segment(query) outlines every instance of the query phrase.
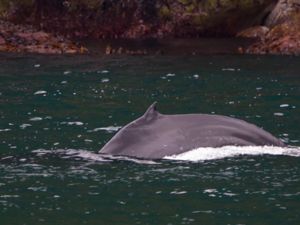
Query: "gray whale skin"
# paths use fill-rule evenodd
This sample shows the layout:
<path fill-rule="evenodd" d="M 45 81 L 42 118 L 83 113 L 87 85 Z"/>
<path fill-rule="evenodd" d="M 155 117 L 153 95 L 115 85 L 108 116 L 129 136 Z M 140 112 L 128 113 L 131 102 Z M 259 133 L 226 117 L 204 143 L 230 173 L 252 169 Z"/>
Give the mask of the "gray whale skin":
<path fill-rule="evenodd" d="M 167 115 L 162 114 L 156 111 L 156 101 L 148 109 L 144 115 L 123 127 L 110 141 L 103 146 L 99 153 L 120 156 L 124 156 L 148 159 L 157 159 L 186 152 L 193 149 L 201 147 L 220 147 L 228 145 L 241 146 L 286 146 L 283 142 L 262 129 L 254 125 L 238 119 L 219 115 L 197 114 L 189 114 Z"/>

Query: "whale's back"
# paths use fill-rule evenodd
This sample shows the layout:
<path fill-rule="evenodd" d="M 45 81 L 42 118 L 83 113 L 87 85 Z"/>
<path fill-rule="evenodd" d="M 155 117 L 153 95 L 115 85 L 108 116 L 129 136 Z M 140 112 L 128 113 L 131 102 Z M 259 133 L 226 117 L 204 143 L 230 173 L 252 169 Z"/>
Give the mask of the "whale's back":
<path fill-rule="evenodd" d="M 153 159 L 178 154 L 201 147 L 220 147 L 229 145 L 234 146 L 284 146 L 284 143 L 259 127 L 241 120 L 229 117 L 217 115 L 197 114 L 169 115 L 163 115 L 156 111 L 155 107 L 151 106 L 143 116 L 123 127 L 99 152 L 114 155 L 119 155 L 142 158 L 148 158 Z"/>

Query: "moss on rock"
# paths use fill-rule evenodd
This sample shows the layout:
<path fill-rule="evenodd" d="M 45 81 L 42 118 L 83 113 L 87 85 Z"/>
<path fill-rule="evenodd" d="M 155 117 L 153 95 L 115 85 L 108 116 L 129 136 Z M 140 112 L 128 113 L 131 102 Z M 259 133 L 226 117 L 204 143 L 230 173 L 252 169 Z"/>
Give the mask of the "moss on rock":
<path fill-rule="evenodd" d="M 167 20 L 171 19 L 172 15 L 171 10 L 165 5 L 164 5 L 160 8 L 159 13 L 160 18 L 164 19 L 162 20 Z"/>

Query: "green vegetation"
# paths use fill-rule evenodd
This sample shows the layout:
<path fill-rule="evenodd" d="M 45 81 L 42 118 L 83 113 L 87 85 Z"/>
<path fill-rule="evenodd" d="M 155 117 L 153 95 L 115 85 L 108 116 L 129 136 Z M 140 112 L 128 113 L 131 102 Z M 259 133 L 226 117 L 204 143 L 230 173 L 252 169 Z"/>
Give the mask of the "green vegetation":
<path fill-rule="evenodd" d="M 35 24 L 48 31 L 76 33 L 77 36 L 116 37 L 127 35 L 131 37 L 142 36 L 146 33 L 156 32 L 163 27 L 163 34 L 176 32 L 176 36 L 184 36 L 193 34 L 200 35 L 233 35 L 238 31 L 250 25 L 255 25 L 261 23 L 261 15 L 268 6 L 273 3 L 273 0 L 125 0 L 22 0 L 1 0 L 0 7 L 1 17 L 5 16 L 18 22 Z M 144 27 L 137 27 L 142 24 Z"/>
<path fill-rule="evenodd" d="M 159 12 L 159 16 L 164 20 L 170 20 L 172 16 L 171 10 L 165 5 L 164 5 L 160 8 Z"/>

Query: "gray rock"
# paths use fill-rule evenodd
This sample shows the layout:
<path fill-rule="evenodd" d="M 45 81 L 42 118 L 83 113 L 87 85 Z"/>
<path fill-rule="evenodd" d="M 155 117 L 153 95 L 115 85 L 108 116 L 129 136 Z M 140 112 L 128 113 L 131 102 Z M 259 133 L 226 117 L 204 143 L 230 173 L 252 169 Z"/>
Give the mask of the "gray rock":
<path fill-rule="evenodd" d="M 237 34 L 237 37 L 252 38 L 256 38 L 262 40 L 264 39 L 266 35 L 269 31 L 270 29 L 268 27 L 264 26 L 254 26 L 256 27 L 251 27 L 242 31 Z"/>
<path fill-rule="evenodd" d="M 293 13 L 299 12 L 300 10 L 300 0 L 279 0 L 277 4 L 266 20 L 265 25 L 269 27 L 274 27 L 274 26 L 284 22 L 289 19 L 290 15 Z"/>
<path fill-rule="evenodd" d="M 32 38 L 37 41 L 39 42 L 43 42 L 47 41 L 50 37 L 49 34 L 46 33 L 42 31 L 38 31 L 40 32 L 36 32 L 32 33 Z"/>

